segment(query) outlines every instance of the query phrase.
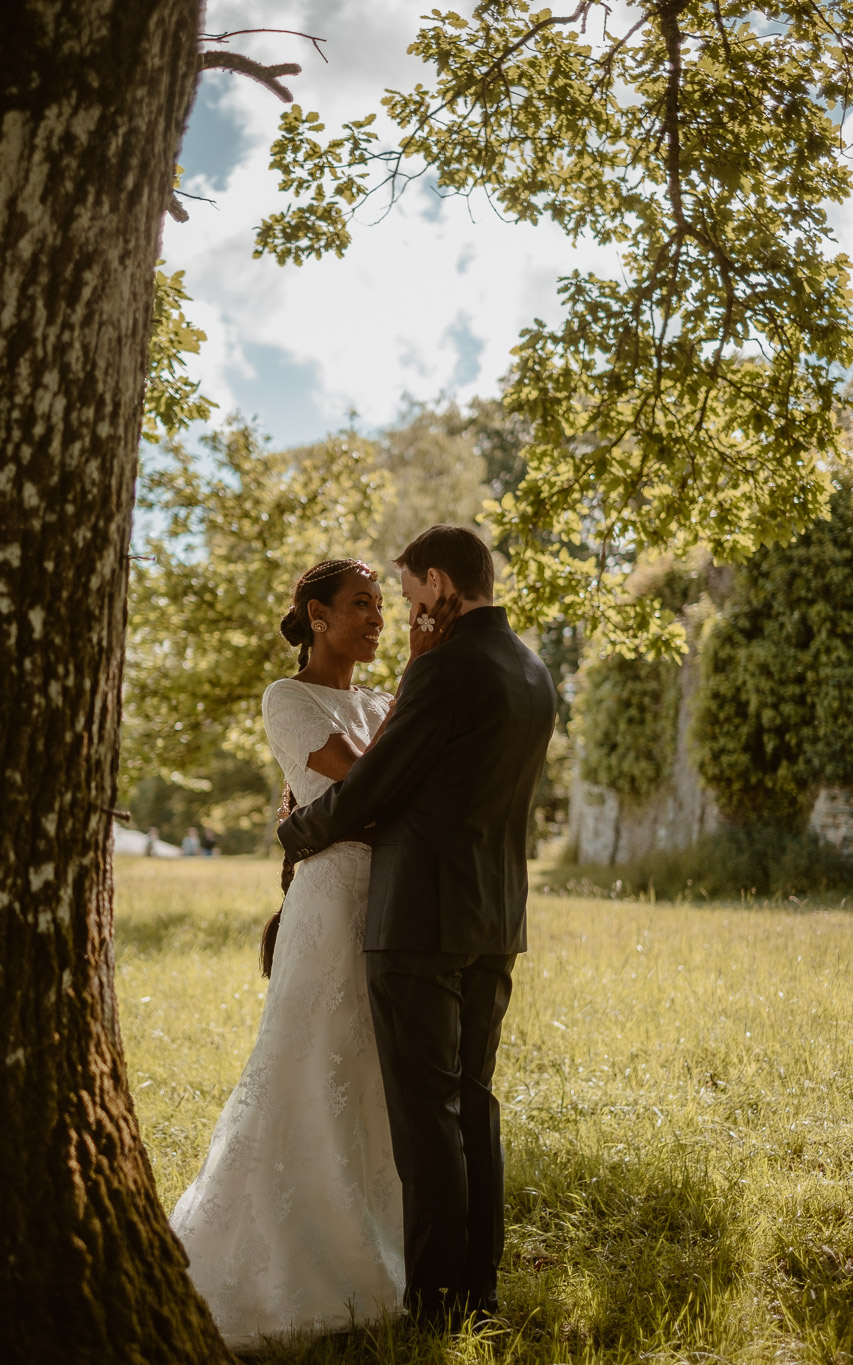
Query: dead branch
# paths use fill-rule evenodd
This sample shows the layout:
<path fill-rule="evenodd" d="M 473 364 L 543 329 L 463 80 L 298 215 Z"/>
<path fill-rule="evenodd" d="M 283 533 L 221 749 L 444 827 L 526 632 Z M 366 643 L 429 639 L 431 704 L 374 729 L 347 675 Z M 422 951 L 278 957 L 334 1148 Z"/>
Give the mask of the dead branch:
<path fill-rule="evenodd" d="M 196 201 L 209 203 L 213 206 L 218 208 L 217 202 L 209 197 L 195 195 L 179 189 L 174 191 L 175 195 L 192 199 Z"/>
<path fill-rule="evenodd" d="M 222 42 L 227 42 L 229 38 L 246 34 L 265 33 L 287 34 L 305 38 L 310 41 L 323 60 L 328 64 L 328 59 L 320 47 L 319 43 L 326 43 L 326 39 L 298 31 L 285 29 L 277 29 L 258 28 L 232 31 L 220 34 L 201 34 L 201 41 Z"/>
<path fill-rule="evenodd" d="M 188 222 L 189 214 L 178 198 L 174 190 L 171 194 L 167 207 L 167 211 L 174 220 L 180 223 Z"/>

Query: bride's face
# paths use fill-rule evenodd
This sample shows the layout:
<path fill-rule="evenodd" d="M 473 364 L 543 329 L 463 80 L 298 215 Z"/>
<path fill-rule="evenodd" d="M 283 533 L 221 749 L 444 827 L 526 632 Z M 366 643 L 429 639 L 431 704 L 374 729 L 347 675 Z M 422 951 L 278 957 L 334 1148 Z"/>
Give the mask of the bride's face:
<path fill-rule="evenodd" d="M 383 628 L 382 596 L 379 584 L 357 573 L 349 573 L 328 607 L 315 602 L 312 615 L 321 615 L 326 622 L 327 631 L 319 636 L 322 647 L 329 648 L 337 655 L 353 662 L 372 662 L 375 658 L 380 634 Z"/>

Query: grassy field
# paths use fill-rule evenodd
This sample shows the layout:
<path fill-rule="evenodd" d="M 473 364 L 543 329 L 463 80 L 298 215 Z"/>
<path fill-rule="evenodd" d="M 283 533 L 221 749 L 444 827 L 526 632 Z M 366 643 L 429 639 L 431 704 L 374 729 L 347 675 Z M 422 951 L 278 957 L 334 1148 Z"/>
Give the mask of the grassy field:
<path fill-rule="evenodd" d="M 844 909 L 805 913 L 780 908 L 668 906 L 536 896 L 531 903 L 531 950 L 519 963 L 499 1071 L 508 1164 L 508 1239 L 501 1290 L 508 1327 L 484 1337 L 425 1339 L 385 1329 L 281 1347 L 264 1358 L 309 1364 L 377 1360 L 407 1365 L 504 1360 L 553 1365 L 557 1362 L 722 1362 L 785 1365 L 853 1362 L 853 997 L 850 976 L 852 918 Z M 126 859 L 117 861 L 117 976 L 124 1041 L 140 1120 L 166 1209 L 197 1173 L 217 1114 L 253 1043 L 264 991 L 255 963 L 260 925 L 276 901 L 276 865 L 237 859 L 164 862 Z"/>

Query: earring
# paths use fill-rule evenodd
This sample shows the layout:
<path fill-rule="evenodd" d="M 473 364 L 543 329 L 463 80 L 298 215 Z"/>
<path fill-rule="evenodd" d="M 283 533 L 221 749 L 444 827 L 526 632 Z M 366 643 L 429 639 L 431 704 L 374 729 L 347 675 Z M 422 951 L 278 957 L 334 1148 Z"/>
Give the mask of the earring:
<path fill-rule="evenodd" d="M 327 625 L 325 621 L 321 619 L 316 619 L 311 622 L 311 627 L 313 631 L 319 634 L 325 632 L 327 629 Z"/>

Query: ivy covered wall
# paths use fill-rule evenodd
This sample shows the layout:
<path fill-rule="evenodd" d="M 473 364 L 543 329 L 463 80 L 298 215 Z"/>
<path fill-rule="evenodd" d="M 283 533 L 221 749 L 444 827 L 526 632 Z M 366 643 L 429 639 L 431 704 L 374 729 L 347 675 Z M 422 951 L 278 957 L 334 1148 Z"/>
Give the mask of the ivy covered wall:
<path fill-rule="evenodd" d="M 758 823 L 799 831 L 806 825 L 821 787 L 853 785 L 853 487 L 849 477 L 839 481 L 831 502 L 831 520 L 820 521 L 788 546 L 763 548 L 736 572 L 732 594 L 721 613 L 708 624 L 700 652 L 701 672 L 693 725 L 693 740 L 700 777 L 714 792 L 725 819 L 740 825 Z"/>
<path fill-rule="evenodd" d="M 795 833 L 812 821 L 822 828 L 824 811 L 839 805 L 825 793 L 853 787 L 853 485 L 847 475 L 838 476 L 829 520 L 821 521 L 787 546 L 764 548 L 738 569 L 716 569 L 706 555 L 683 561 L 666 558 L 637 568 L 633 590 L 659 598 L 684 621 L 690 650 L 682 665 L 589 652 L 579 671 L 573 730 L 575 757 L 569 827 L 580 861 L 616 863 L 652 850 L 684 847 L 722 820 L 738 827 L 772 826 Z"/>

